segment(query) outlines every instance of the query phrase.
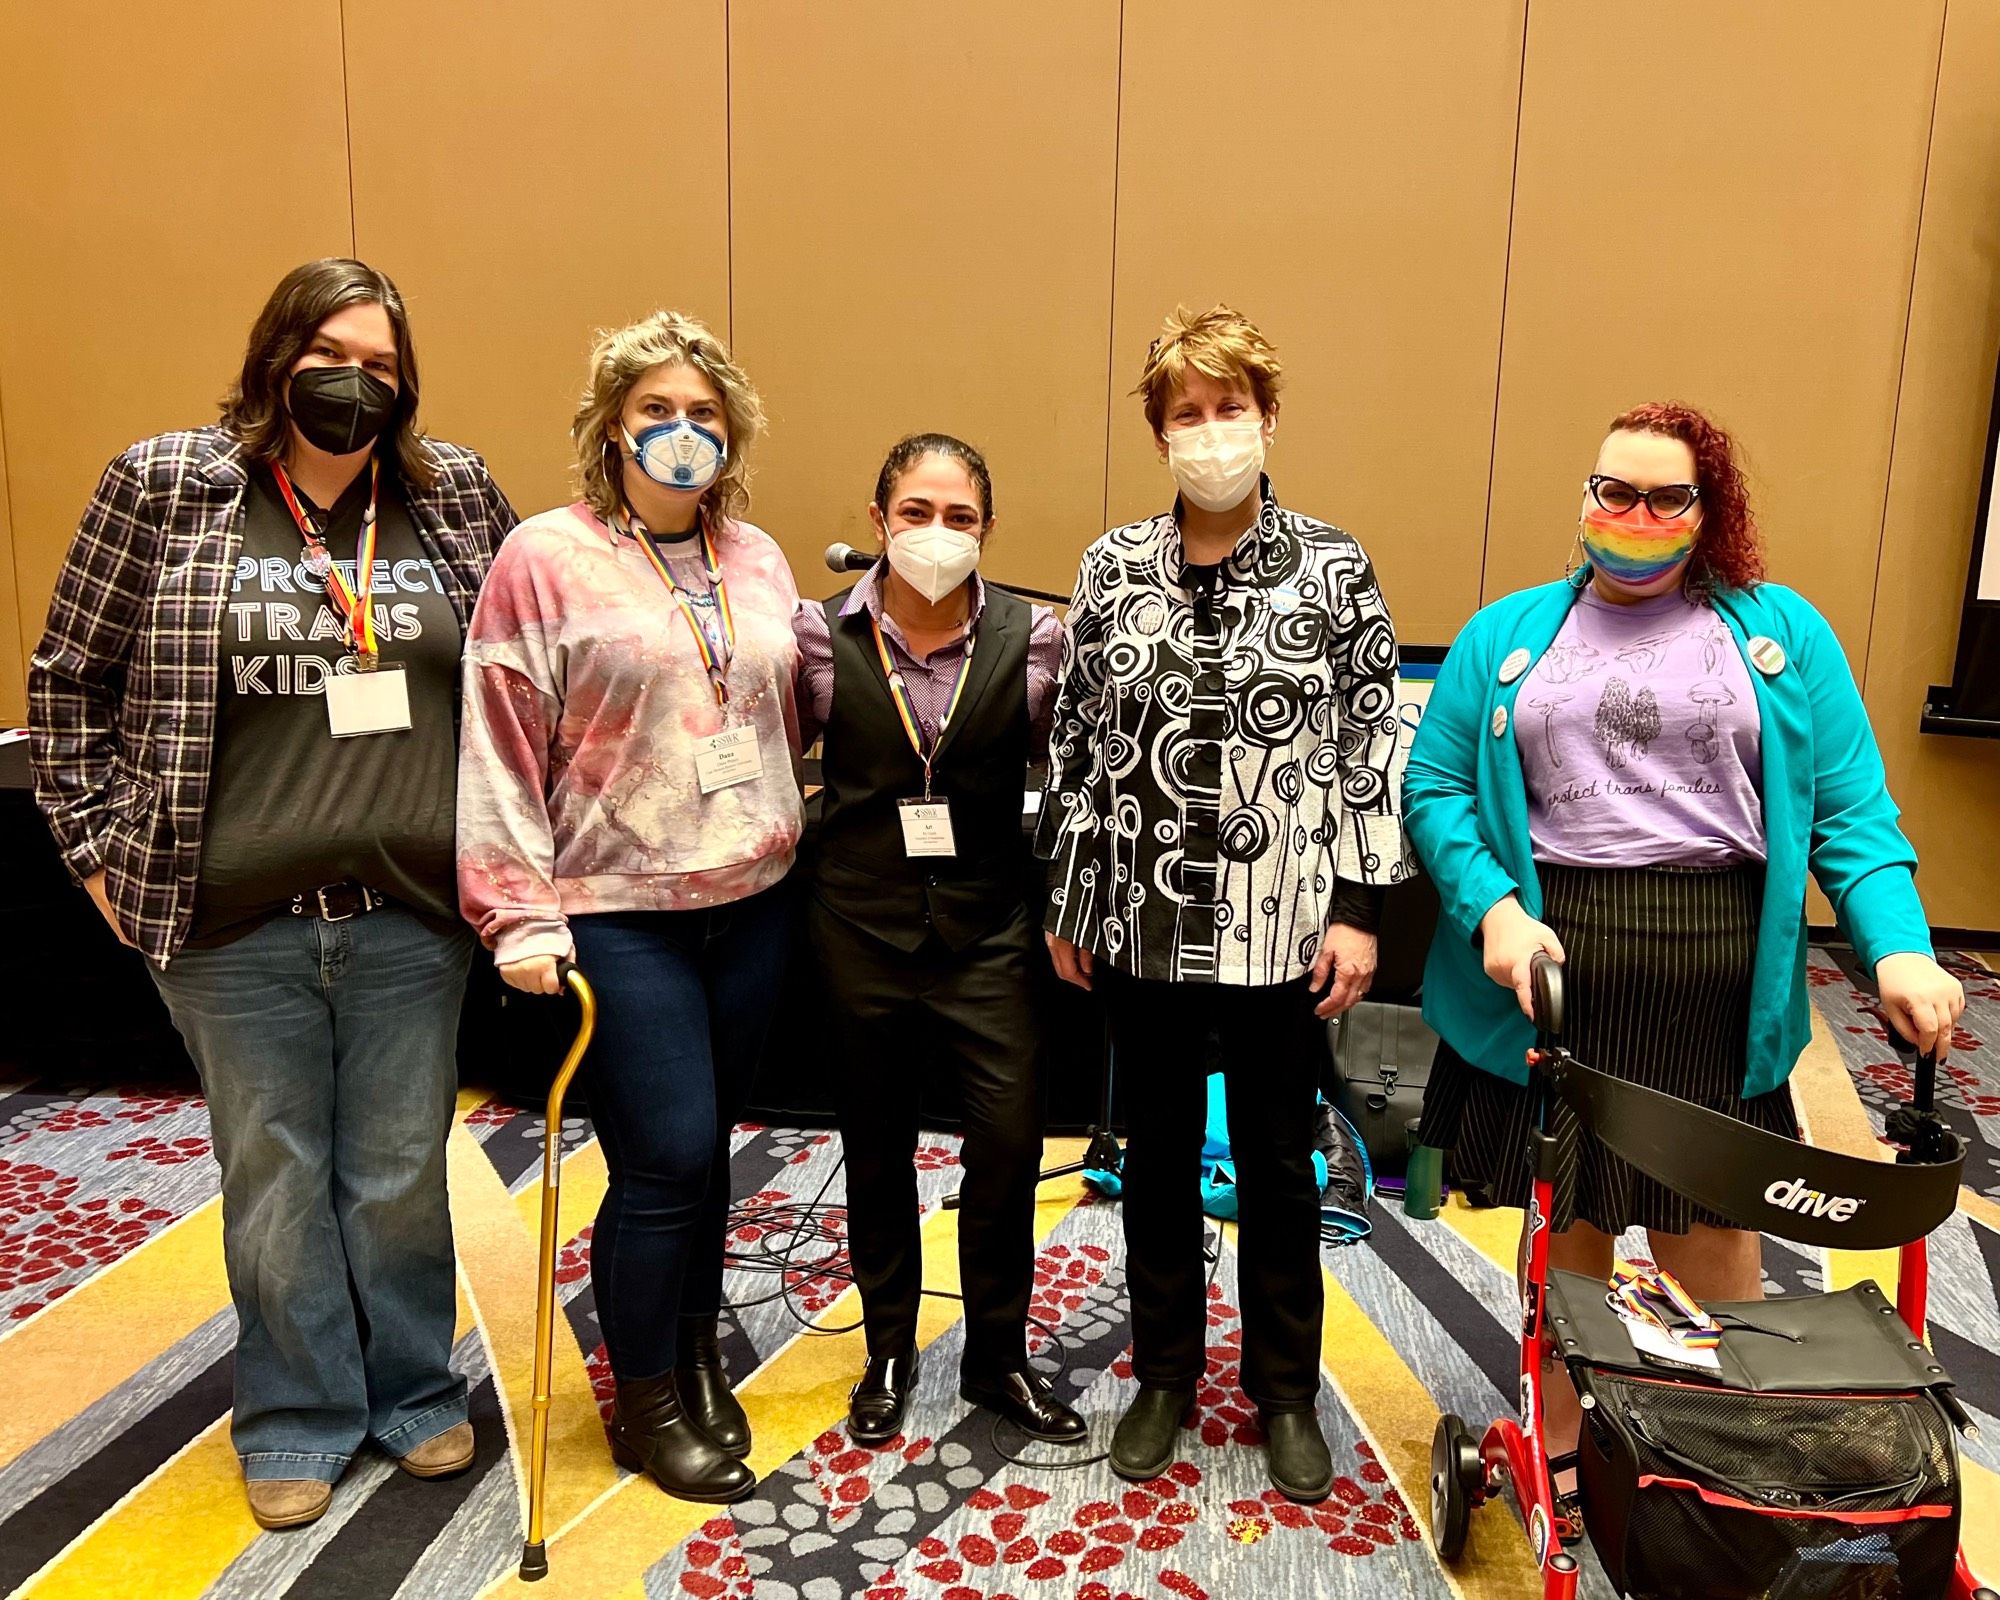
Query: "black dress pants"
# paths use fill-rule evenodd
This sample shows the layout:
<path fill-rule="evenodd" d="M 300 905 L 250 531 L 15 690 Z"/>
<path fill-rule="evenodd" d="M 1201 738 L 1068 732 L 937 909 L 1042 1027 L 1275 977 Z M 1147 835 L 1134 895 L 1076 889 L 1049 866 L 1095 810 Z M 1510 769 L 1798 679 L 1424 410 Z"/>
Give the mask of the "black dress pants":
<path fill-rule="evenodd" d="M 1134 980 L 1099 960 L 1095 985 L 1109 1012 L 1120 1105 L 1128 1128 L 1122 1195 L 1135 1376 L 1147 1387 L 1193 1387 L 1205 1371 L 1207 1336 L 1200 1165 L 1205 1136 L 1209 1037 L 1219 1042 L 1239 1200 L 1239 1298 L 1243 1327 L 1241 1372 L 1244 1394 L 1266 1412 L 1311 1410 L 1317 1400 L 1324 1303 L 1317 1190 L 1312 1163 L 1314 1111 L 1325 1034 L 1305 979 L 1272 987 Z"/>
<path fill-rule="evenodd" d="M 951 952 L 934 934 L 913 954 L 877 939 L 815 899 L 809 923 L 827 991 L 841 1074 L 838 1101 L 847 1177 L 849 1254 L 863 1303 L 869 1355 L 891 1357 L 914 1347 L 922 1282 L 915 1159 L 922 1074 L 940 1067 L 955 1074 L 964 1111 L 959 1247 L 966 1327 L 962 1374 L 984 1379 L 1026 1367 L 1025 1326 L 1034 1268 L 1033 1215 L 1042 1144 L 1041 1046 L 1032 960 L 1041 958 L 1041 938 L 1024 910 L 966 949 Z"/>

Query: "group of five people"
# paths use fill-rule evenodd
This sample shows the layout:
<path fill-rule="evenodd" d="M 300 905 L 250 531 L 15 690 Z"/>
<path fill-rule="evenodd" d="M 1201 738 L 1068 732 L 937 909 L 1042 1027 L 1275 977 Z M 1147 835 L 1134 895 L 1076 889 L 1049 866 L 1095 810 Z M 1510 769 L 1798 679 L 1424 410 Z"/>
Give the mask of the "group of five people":
<path fill-rule="evenodd" d="M 1091 543 L 1064 620 L 979 576 L 996 497 L 981 453 L 947 434 L 908 435 L 881 464 L 867 512 L 883 557 L 845 594 L 802 602 L 779 545 L 744 517 L 762 404 L 725 345 L 696 318 L 664 311 L 599 338 L 571 430 L 582 499 L 520 522 L 477 454 L 418 432 L 418 371 L 403 300 L 382 272 L 336 258 L 288 274 L 259 317 L 219 423 L 134 444 L 108 467 L 64 562 L 30 679 L 37 793 L 64 859 L 121 940 L 138 947 L 201 1073 L 223 1177 L 225 1259 L 239 1322 L 233 1431 L 254 1515 L 268 1528 L 312 1522 L 367 1438 L 422 1477 L 470 1465 L 465 1381 L 452 1369 L 453 1253 L 444 1179 L 457 1017 L 475 931 L 513 988 L 551 994 L 574 957 L 600 998 L 585 1084 L 609 1179 L 592 1238 L 592 1283 L 616 1385 L 612 1453 L 685 1499 L 727 1503 L 754 1491 L 749 1426 L 720 1359 L 731 1131 L 747 1100 L 799 916 L 824 974 L 867 1355 L 847 1423 L 858 1444 L 898 1437 L 917 1375 L 921 1259 L 913 1159 L 921 1072 L 947 1064 L 964 1104 L 961 1393 L 1043 1440 L 1079 1441 L 1086 1425 L 1027 1361 L 1035 1180 L 1042 1140 L 1038 962 L 1100 997 L 1125 1090 L 1124 1218 L 1137 1390 L 1109 1447 L 1114 1470 L 1143 1481 L 1171 1465 L 1207 1359 L 1199 1169 L 1208 1070 L 1223 1069 L 1240 1190 L 1244 1392 L 1260 1411 L 1275 1487 L 1303 1502 L 1326 1496 L 1335 1472 L 1317 1417 L 1323 1298 L 1311 1132 L 1326 1026 L 1368 990 L 1384 889 L 1425 865 L 1443 901 L 1425 1003 L 1444 1040 L 1423 1126 L 1503 1202 L 1525 1192 L 1527 968 L 1539 949 L 1570 961 L 1576 1049 L 1595 1065 L 1792 1133 L 1785 1079 L 1805 1039 L 1803 892 L 1814 873 L 1901 1032 L 1945 1049 L 1963 995 L 1936 962 L 1866 716 L 1831 630 L 1799 596 L 1768 582 L 1731 441 L 1688 407 L 1646 406 L 1615 419 L 1584 489 L 1571 572 L 1479 612 L 1453 647 L 1401 772 L 1396 637 L 1369 560 L 1350 534 L 1280 504 L 1263 469 L 1280 414 L 1277 352 L 1235 311 L 1175 312 L 1148 351 L 1137 393 L 1176 494 L 1170 509 Z M 1660 1191 L 1571 1127 L 1557 1263 L 1607 1273 L 1615 1234 L 1637 1223 L 1696 1294 L 1755 1296 L 1756 1242 Z M 797 761 L 817 742 L 823 767 L 817 863 L 800 908 L 791 871 L 805 822 Z M 1033 850 L 1050 864 L 1042 929 L 1022 874 L 1023 777 L 1047 755 Z"/>

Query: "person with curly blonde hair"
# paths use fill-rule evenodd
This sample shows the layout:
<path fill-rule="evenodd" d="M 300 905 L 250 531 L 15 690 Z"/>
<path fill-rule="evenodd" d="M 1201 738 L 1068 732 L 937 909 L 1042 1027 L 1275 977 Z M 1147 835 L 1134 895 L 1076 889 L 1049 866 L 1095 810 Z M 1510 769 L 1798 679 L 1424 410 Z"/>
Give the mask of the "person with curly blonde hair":
<path fill-rule="evenodd" d="M 594 982 L 600 1011 L 585 1082 L 610 1178 L 592 1238 L 592 1278 L 617 1388 L 611 1434 L 613 1457 L 683 1499 L 720 1504 L 752 1492 L 749 1425 L 722 1372 L 719 1337 L 730 1130 L 747 1095 L 777 996 L 791 923 L 786 882 L 803 822 L 793 762 L 796 585 L 777 543 L 747 520 L 747 454 L 764 421 L 756 391 L 721 341 L 697 319 L 666 310 L 599 338 L 572 428 L 583 499 L 525 521 L 500 550 L 468 637 L 459 816 L 460 902 L 513 988 L 555 993 L 558 961 L 573 955 Z"/>

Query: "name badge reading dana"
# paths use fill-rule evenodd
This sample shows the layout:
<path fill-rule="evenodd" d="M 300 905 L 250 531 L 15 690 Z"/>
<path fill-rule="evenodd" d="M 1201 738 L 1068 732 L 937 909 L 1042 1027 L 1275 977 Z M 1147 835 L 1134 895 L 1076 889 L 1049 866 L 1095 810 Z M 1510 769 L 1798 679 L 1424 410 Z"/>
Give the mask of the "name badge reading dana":
<path fill-rule="evenodd" d="M 948 801 L 907 799 L 897 803 L 907 857 L 955 857 L 956 851 Z"/>
<path fill-rule="evenodd" d="M 761 754 L 755 727 L 741 726 L 695 740 L 697 776 L 701 792 L 708 794 L 758 778 L 762 772 Z"/>
<path fill-rule="evenodd" d="M 330 675 L 325 679 L 324 690 L 331 737 L 341 738 L 408 730 L 412 727 L 407 674 L 400 665 L 384 665 L 373 671 Z"/>

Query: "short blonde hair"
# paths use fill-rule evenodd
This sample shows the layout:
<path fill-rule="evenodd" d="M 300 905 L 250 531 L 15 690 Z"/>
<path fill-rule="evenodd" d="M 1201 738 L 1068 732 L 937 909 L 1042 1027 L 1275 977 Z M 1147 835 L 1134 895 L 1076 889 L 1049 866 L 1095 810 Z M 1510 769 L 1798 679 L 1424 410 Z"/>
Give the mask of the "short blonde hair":
<path fill-rule="evenodd" d="M 1164 321 L 1160 335 L 1150 344 L 1135 394 L 1143 396 L 1145 417 L 1156 433 L 1163 432 L 1167 405 L 1184 384 L 1190 368 L 1220 383 L 1245 383 L 1265 414 L 1276 410 L 1283 369 L 1275 350 L 1249 318 L 1229 306 L 1219 304 L 1198 315 L 1181 304 Z"/>
<path fill-rule="evenodd" d="M 621 413 L 630 392 L 646 372 L 661 365 L 688 365 L 707 377 L 721 398 L 729 434 L 724 468 L 703 499 L 703 516 L 713 522 L 742 516 L 749 504 L 747 460 L 749 447 L 762 431 L 766 420 L 761 400 L 746 374 L 734 362 L 722 341 L 700 320 L 676 311 L 660 310 L 637 323 L 600 334 L 591 354 L 589 378 L 572 423 L 579 482 L 585 500 L 599 517 L 606 518 L 623 509 Z"/>

